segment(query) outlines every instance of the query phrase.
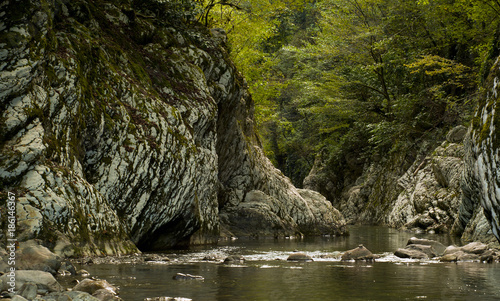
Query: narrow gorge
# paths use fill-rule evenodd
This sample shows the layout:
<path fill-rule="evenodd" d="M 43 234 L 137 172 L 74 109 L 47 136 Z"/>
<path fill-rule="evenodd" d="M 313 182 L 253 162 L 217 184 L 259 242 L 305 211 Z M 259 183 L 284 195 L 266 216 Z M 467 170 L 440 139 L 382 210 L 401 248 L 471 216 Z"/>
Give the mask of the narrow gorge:
<path fill-rule="evenodd" d="M 331 174 L 320 155 L 300 190 L 265 156 L 256 127 L 254 103 L 247 84 L 230 59 L 226 33 L 221 28 L 210 29 L 194 21 L 188 13 L 173 10 L 155 1 L 10 1 L 0 3 L 0 109 L 0 185 L 2 201 L 6 201 L 9 192 L 16 194 L 17 230 L 19 240 L 41 239 L 52 251 L 65 256 L 126 254 L 139 251 L 155 251 L 180 246 L 215 243 L 222 237 L 279 237 L 347 234 L 346 224 L 374 224 L 415 231 L 449 233 L 468 241 L 494 242 L 499 239 L 500 191 L 496 105 L 498 101 L 498 63 L 493 67 L 471 127 L 457 126 L 442 135 L 442 142 L 424 141 L 411 153 L 392 153 L 383 158 L 375 156 L 361 164 L 353 152 L 345 161 L 343 173 Z M 2 211 L 2 228 L 7 222 Z"/>

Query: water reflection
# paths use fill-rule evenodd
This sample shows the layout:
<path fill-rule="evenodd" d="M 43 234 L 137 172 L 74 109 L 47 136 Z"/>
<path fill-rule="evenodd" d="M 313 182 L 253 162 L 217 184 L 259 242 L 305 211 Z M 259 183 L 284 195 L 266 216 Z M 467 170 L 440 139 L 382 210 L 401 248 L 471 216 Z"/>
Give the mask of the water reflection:
<path fill-rule="evenodd" d="M 95 275 L 121 286 L 120 296 L 125 300 L 143 300 L 148 297 L 170 296 L 190 298 L 194 300 L 414 300 L 418 299 L 437 300 L 489 300 L 500 299 L 500 293 L 496 284 L 500 282 L 500 264 L 462 263 L 440 263 L 436 261 L 402 260 L 392 255 L 393 250 L 405 246 L 409 238 L 417 235 L 381 227 L 355 227 L 350 229 L 351 236 L 347 237 L 314 238 L 299 240 L 277 240 L 269 239 L 228 241 L 216 247 L 198 247 L 183 251 L 169 252 L 172 262 L 131 265 L 96 265 L 83 267 Z M 357 247 L 361 242 L 374 253 L 384 255 L 381 259 L 374 263 L 341 262 L 339 258 L 340 252 Z M 286 262 L 287 255 L 295 250 L 308 253 L 316 261 L 307 263 Z M 205 281 L 176 281 L 171 278 L 177 273 L 200 275 L 205 276 Z M 244 264 L 228 265 L 221 263 L 224 258 L 232 254 L 242 254 L 247 260 Z M 432 235 L 418 235 L 418 237 L 438 240 L 447 245 L 453 243 L 452 239 L 446 236 Z M 208 255 L 213 256 L 211 261 L 202 260 Z"/>

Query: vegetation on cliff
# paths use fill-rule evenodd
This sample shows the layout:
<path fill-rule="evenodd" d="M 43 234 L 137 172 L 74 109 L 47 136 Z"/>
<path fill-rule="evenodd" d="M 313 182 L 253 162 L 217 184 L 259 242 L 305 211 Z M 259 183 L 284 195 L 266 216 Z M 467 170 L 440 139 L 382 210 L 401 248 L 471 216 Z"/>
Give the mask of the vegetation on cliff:
<path fill-rule="evenodd" d="M 455 125 L 469 123 L 478 86 L 482 83 L 498 52 L 500 5 L 495 1 L 395 0 L 322 0 L 262 1 L 220 1 L 221 5 L 210 10 L 211 18 L 203 17 L 212 26 L 223 26 L 229 34 L 231 53 L 238 67 L 246 77 L 257 106 L 256 113 L 266 152 L 276 166 L 299 186 L 312 167 L 316 156 L 323 153 L 322 162 L 328 167 L 326 172 L 352 182 L 360 175 L 365 163 L 390 153 L 407 153 L 410 157 L 414 156 L 418 145 L 425 141 L 442 140 L 446 131 Z"/>

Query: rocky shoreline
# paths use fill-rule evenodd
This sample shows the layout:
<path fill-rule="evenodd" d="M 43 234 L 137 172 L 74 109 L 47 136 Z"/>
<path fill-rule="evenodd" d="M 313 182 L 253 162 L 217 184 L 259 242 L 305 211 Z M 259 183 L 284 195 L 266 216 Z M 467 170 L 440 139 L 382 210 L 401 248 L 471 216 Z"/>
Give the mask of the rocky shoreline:
<path fill-rule="evenodd" d="M 4 248 L 1 252 L 0 269 L 3 273 L 0 277 L 0 298 L 17 301 L 30 300 L 44 301 L 53 300 L 96 301 L 121 300 L 118 287 L 107 281 L 96 277 L 80 267 L 96 264 L 141 264 L 148 263 L 155 264 L 172 262 L 169 258 L 163 254 L 154 253 L 150 254 L 139 253 L 117 256 L 88 256 L 70 259 L 59 256 L 40 244 L 40 241 L 31 240 L 20 243 L 16 252 L 17 260 L 15 276 L 11 275 L 7 261 L 8 255 Z M 407 245 L 394 251 L 394 255 L 399 259 L 431 260 L 446 263 L 455 262 L 466 262 L 489 263 L 500 262 L 500 250 L 479 242 L 473 242 L 460 247 L 452 245 L 447 247 L 437 241 L 417 238 L 413 237 L 408 240 Z M 375 262 L 380 259 L 381 255 L 371 253 L 367 247 L 361 245 L 356 248 L 342 252 L 335 252 L 328 256 L 321 255 L 322 261 L 326 258 L 334 260 Z M 207 253 L 203 260 L 217 264 L 239 265 L 245 263 L 245 256 L 237 255 L 231 255 L 224 258 Z M 287 261 L 306 262 L 312 262 L 321 258 L 297 251 L 289 254 Z M 177 273 L 171 278 L 181 281 L 204 280 L 204 275 L 196 275 Z M 190 300 L 184 298 L 158 297 L 152 296 L 144 300 Z M 15 288 L 11 288 L 11 277 L 15 278 Z"/>

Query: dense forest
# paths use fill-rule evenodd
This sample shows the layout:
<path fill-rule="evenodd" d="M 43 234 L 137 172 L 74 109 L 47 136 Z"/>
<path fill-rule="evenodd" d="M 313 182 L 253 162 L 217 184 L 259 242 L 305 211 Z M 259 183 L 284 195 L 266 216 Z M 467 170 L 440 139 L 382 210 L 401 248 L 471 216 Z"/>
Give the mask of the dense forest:
<path fill-rule="evenodd" d="M 498 53 L 500 2 L 493 0 L 407 0 L 403 1 L 381 0 L 329 0 L 249 1 L 235 0 L 181 1 L 165 2 L 175 11 L 182 12 L 184 18 L 213 27 L 224 28 L 227 33 L 230 53 L 238 68 L 245 76 L 256 104 L 256 116 L 263 145 L 268 156 L 299 188 L 318 157 L 331 169 L 341 170 L 348 160 L 356 160 L 359 167 L 366 161 L 395 152 L 410 152 L 423 142 L 442 139 L 445 131 L 457 124 L 467 125 L 470 121 L 477 93 Z"/>

